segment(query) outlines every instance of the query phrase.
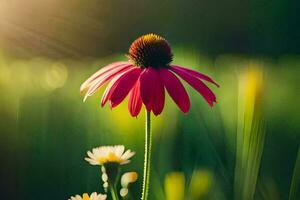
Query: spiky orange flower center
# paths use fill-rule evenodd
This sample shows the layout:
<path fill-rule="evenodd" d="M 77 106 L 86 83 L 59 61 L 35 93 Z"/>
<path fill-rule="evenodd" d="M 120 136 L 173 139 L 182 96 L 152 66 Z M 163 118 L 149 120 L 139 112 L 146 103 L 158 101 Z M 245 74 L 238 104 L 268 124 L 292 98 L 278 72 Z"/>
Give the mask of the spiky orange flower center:
<path fill-rule="evenodd" d="M 143 68 L 146 68 L 150 66 L 155 68 L 162 67 L 166 67 L 172 60 L 173 55 L 169 43 L 162 37 L 155 34 L 146 34 L 136 39 L 131 45 L 129 49 L 129 57 L 131 61 L 133 61 L 136 66 L 139 66 Z"/>

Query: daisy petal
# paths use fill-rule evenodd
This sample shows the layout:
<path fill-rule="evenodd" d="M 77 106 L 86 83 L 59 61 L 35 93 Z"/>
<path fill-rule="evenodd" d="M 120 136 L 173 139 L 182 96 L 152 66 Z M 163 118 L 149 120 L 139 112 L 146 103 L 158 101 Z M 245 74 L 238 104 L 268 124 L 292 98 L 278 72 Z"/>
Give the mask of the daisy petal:
<path fill-rule="evenodd" d="M 90 198 L 91 199 L 96 199 L 98 195 L 96 194 L 98 193 L 95 192 L 91 193 Z"/>
<path fill-rule="evenodd" d="M 218 87 L 220 86 L 211 78 L 210 77 L 195 70 L 194 70 L 180 66 L 175 65 L 171 65 L 171 67 L 179 69 L 184 71 L 192 75 L 193 76 L 198 78 L 209 82 L 212 83 Z"/>
<path fill-rule="evenodd" d="M 82 197 L 80 195 L 76 195 L 75 198 L 78 200 L 82 200 Z"/>
<path fill-rule="evenodd" d="M 135 153 L 135 152 L 130 151 L 132 150 L 127 150 L 121 157 L 122 160 L 127 160 L 136 154 Z"/>
<path fill-rule="evenodd" d="M 172 71 L 173 71 L 177 74 L 183 79 L 196 90 L 202 95 L 211 107 L 212 107 L 214 102 L 216 102 L 216 98 L 213 92 L 199 79 L 180 69 L 171 67 Z"/>
<path fill-rule="evenodd" d="M 121 157 L 124 152 L 125 148 L 123 145 L 120 145 L 115 147 L 115 152 L 116 156 Z"/>
<path fill-rule="evenodd" d="M 115 83 L 115 84 L 117 86 L 113 87 L 114 89 L 111 94 L 110 101 L 111 107 L 114 107 L 118 105 L 122 102 L 129 92 L 133 87 L 137 81 L 140 75 L 141 71 L 141 69 L 136 67 L 134 68 L 133 68 L 125 74 L 118 79 Z"/>
<path fill-rule="evenodd" d="M 120 164 L 123 165 L 127 164 L 131 162 L 130 160 L 125 160 L 127 161 L 124 161 Z"/>
<path fill-rule="evenodd" d="M 99 165 L 99 162 L 97 162 L 94 160 L 89 158 L 86 158 L 84 159 L 88 162 L 92 165 Z"/>
<path fill-rule="evenodd" d="M 171 97 L 180 109 L 182 112 L 187 113 L 189 110 L 190 106 L 190 102 L 189 97 L 184 87 L 180 81 L 173 73 L 168 70 L 164 68 L 160 68 L 159 71 L 160 78 L 163 84 Z"/>
<path fill-rule="evenodd" d="M 95 200 L 106 200 L 107 196 L 102 194 L 99 194 L 98 197 L 99 198 Z"/>
<path fill-rule="evenodd" d="M 90 77 L 82 84 L 80 88 L 80 92 L 82 92 L 89 87 L 92 82 L 100 76 L 106 73 L 115 68 L 118 68 L 124 65 L 129 64 L 131 63 L 127 62 L 115 62 L 113 63 L 112 63 L 102 68 L 95 73 Z"/>
<path fill-rule="evenodd" d="M 140 81 L 138 80 L 135 85 L 132 89 L 130 93 L 128 104 L 128 108 L 130 113 L 132 117 L 136 117 L 139 114 L 142 107 L 142 101 L 140 93 Z"/>
<path fill-rule="evenodd" d="M 92 152 L 90 151 L 87 152 L 87 153 L 90 158 L 92 159 L 96 159 L 96 158 Z"/>

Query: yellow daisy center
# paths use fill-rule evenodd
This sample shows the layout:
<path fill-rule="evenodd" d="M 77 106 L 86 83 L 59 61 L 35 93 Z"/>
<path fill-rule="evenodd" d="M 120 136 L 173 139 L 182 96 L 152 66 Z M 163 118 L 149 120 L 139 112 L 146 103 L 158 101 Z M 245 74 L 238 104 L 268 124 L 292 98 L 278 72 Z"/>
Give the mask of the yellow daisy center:
<path fill-rule="evenodd" d="M 83 200 L 90 200 L 90 198 L 88 194 L 86 193 L 84 193 L 83 196 Z"/>
<path fill-rule="evenodd" d="M 114 154 L 115 153 L 110 152 L 107 157 L 107 160 L 110 162 L 120 162 L 120 158 Z"/>
<path fill-rule="evenodd" d="M 121 163 L 121 158 L 114 153 L 113 152 L 109 152 L 107 156 L 103 157 L 99 157 L 97 160 L 99 164 L 112 163 Z"/>

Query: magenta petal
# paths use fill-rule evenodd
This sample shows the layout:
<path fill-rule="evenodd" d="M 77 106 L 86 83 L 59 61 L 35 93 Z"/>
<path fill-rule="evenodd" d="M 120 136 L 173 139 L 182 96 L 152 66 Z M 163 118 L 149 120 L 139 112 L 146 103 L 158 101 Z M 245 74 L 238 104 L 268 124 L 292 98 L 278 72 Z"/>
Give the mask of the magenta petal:
<path fill-rule="evenodd" d="M 103 107 L 105 104 L 110 98 L 112 94 L 112 93 L 117 85 L 118 81 L 121 77 L 125 75 L 132 70 L 136 68 L 134 67 L 132 67 L 128 69 L 120 73 L 119 73 L 113 77 L 113 78 L 108 85 L 103 94 L 101 101 L 101 106 Z"/>
<path fill-rule="evenodd" d="M 183 67 L 174 65 L 171 65 L 171 67 L 178 69 L 180 69 L 198 78 L 209 82 L 215 84 L 218 88 L 219 86 L 213 79 L 206 75 L 199 72 L 198 71 Z"/>
<path fill-rule="evenodd" d="M 146 107 L 147 111 L 149 111 L 150 112 L 152 108 L 152 96 L 153 78 L 153 71 L 148 68 L 147 69 L 143 69 L 145 70 L 141 73 L 140 80 L 140 87 L 141 97 L 143 102 Z"/>
<path fill-rule="evenodd" d="M 130 113 L 132 117 L 136 117 L 139 114 L 142 107 L 142 101 L 140 93 L 140 82 L 138 79 L 136 83 L 134 86 L 131 91 L 129 96 L 128 107 Z"/>
<path fill-rule="evenodd" d="M 172 71 L 173 71 L 177 74 L 183 79 L 196 90 L 202 95 L 211 107 L 213 106 L 213 102 L 216 102 L 216 98 L 213 92 L 199 79 L 180 69 L 171 67 Z"/>
<path fill-rule="evenodd" d="M 110 100 L 110 104 L 112 108 L 120 104 L 128 94 L 131 89 L 132 89 L 139 77 L 141 72 L 141 69 L 136 67 L 134 67 L 128 71 L 123 75 L 114 83 L 115 87 L 113 86 L 114 89 L 113 90 L 111 94 Z"/>
<path fill-rule="evenodd" d="M 128 62 L 115 62 L 113 63 L 112 63 L 102 68 L 95 73 L 91 76 L 82 84 L 80 88 L 80 92 L 82 92 L 88 88 L 94 80 L 95 80 L 100 76 L 108 72 L 113 69 L 121 67 L 125 65 L 131 64 Z"/>
<path fill-rule="evenodd" d="M 159 71 L 160 78 L 163 84 L 171 97 L 180 109 L 182 112 L 186 113 L 189 111 L 190 107 L 190 102 L 189 97 L 184 87 L 180 81 L 173 73 L 168 70 L 164 68 L 160 68 Z"/>
<path fill-rule="evenodd" d="M 147 111 L 151 111 L 152 110 L 155 115 L 159 115 L 162 111 L 164 106 L 165 99 L 164 88 L 160 80 L 159 74 L 157 69 L 154 69 L 150 67 L 146 69 L 145 69 L 140 78 L 140 84 L 141 96 L 142 100 L 146 107 Z"/>
<path fill-rule="evenodd" d="M 99 88 L 107 82 L 112 79 L 117 75 L 127 70 L 133 66 L 130 64 L 128 65 L 123 65 L 119 67 L 112 69 L 98 77 L 98 78 L 91 83 L 90 87 L 86 93 L 85 97 L 84 98 L 84 102 L 88 96 L 92 96 Z"/>
<path fill-rule="evenodd" d="M 160 79 L 159 73 L 158 70 L 150 68 L 153 72 L 153 76 L 152 85 L 153 86 L 152 91 L 152 108 L 154 115 L 160 115 L 164 107 L 165 99 L 165 94 L 164 87 Z"/>

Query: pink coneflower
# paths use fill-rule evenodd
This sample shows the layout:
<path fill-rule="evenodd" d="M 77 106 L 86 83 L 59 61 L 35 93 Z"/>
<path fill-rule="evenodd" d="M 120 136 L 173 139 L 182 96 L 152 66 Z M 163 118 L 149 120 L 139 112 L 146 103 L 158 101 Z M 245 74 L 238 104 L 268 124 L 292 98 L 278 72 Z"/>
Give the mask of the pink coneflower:
<path fill-rule="evenodd" d="M 214 94 L 203 82 L 203 80 L 214 84 L 218 86 L 211 78 L 199 72 L 179 66 L 170 64 L 173 56 L 170 46 L 164 38 L 154 34 L 147 34 L 135 40 L 130 47 L 128 55 L 130 61 L 126 62 L 115 62 L 101 69 L 82 84 L 80 90 L 82 92 L 87 90 L 84 100 L 89 96 L 93 95 L 103 84 L 109 82 L 101 100 L 101 106 L 104 106 L 108 100 L 111 108 L 115 107 L 121 103 L 129 93 L 129 99 L 128 108 L 132 116 L 136 116 L 139 114 L 143 104 L 146 106 L 145 146 L 144 167 L 142 193 L 142 200 L 147 200 L 148 196 L 150 175 L 152 139 L 151 126 L 151 112 L 158 116 L 162 111 L 164 107 L 165 97 L 165 88 L 174 101 L 182 112 L 187 113 L 190 108 L 190 102 L 189 97 L 183 85 L 178 77 L 184 80 L 191 86 L 200 93 L 211 107 L 216 102 L 216 98 Z"/>
<path fill-rule="evenodd" d="M 187 113 L 190 108 L 190 99 L 183 85 L 178 77 L 185 81 L 205 98 L 208 104 L 212 107 L 216 100 L 215 94 L 207 87 L 203 81 L 205 81 L 218 85 L 213 79 L 197 71 L 180 66 L 171 64 L 173 55 L 169 43 L 163 37 L 153 34 L 148 34 L 138 38 L 131 44 L 128 55 L 130 61 L 124 62 L 116 62 L 104 67 L 95 73 L 82 84 L 80 90 L 82 92 L 87 91 L 84 100 L 95 93 L 100 87 L 109 82 L 101 100 L 101 106 L 104 106 L 108 100 L 111 108 L 117 107 L 129 94 L 128 108 L 132 116 L 136 116 L 139 114 L 143 103 L 149 113 L 152 111 L 155 115 L 160 115 L 164 107 L 165 99 L 165 88 L 166 90 L 182 112 Z"/>

